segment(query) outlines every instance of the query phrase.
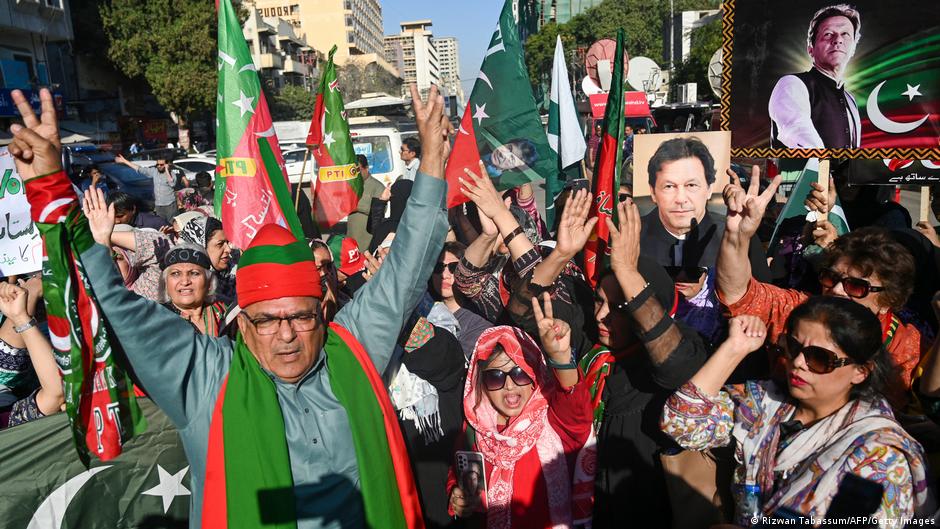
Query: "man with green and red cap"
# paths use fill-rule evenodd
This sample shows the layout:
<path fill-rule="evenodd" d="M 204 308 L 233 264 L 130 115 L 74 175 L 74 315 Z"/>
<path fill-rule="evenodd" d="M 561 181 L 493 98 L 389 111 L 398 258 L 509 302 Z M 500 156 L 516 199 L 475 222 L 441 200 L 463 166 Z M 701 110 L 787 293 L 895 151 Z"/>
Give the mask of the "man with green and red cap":
<path fill-rule="evenodd" d="M 447 157 L 449 124 L 443 115 L 443 100 L 434 88 L 425 105 L 412 87 L 416 119 L 425 154 L 392 251 L 376 276 L 326 326 L 321 319 L 322 292 L 311 249 L 281 226 L 265 225 L 243 253 L 236 278 L 240 314 L 236 341 L 204 336 L 162 306 L 128 292 L 114 266 L 108 248 L 96 243 L 80 255 L 101 310 L 123 347 L 142 386 L 178 428 L 192 469 L 191 528 L 267 527 L 286 528 L 353 527 L 423 528 L 418 498 L 396 418 L 381 379 L 401 329 L 424 291 L 447 232 L 446 189 L 443 166 Z M 32 179 L 32 189 L 53 189 L 64 176 L 59 161 L 58 131 L 54 113 L 46 112 L 37 120 L 21 92 L 13 95 L 27 127 L 15 127 L 11 150 L 21 172 Z M 85 200 L 85 211 L 92 233 L 111 229 L 114 208 L 103 209 L 95 200 Z M 43 90 L 44 105 L 52 97 Z"/>

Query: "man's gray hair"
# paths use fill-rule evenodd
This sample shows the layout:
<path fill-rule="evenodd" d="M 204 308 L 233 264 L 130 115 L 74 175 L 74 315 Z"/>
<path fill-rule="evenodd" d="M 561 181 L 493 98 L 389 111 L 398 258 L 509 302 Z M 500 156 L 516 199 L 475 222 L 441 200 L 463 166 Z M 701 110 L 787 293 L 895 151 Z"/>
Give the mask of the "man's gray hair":
<path fill-rule="evenodd" d="M 848 18 L 853 26 L 855 34 L 855 43 L 859 42 L 861 35 L 861 24 L 860 15 L 857 9 L 847 4 L 836 4 L 819 9 L 812 18 L 809 25 L 807 36 L 807 46 L 813 48 L 820 24 L 826 19 L 837 16 L 842 16 Z"/>

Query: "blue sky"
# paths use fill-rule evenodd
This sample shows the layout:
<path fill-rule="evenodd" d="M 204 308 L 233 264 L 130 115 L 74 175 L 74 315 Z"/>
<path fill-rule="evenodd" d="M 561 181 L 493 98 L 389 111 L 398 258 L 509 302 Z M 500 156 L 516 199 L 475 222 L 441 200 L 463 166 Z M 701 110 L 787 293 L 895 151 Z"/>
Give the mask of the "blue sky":
<path fill-rule="evenodd" d="M 432 30 L 435 37 L 453 36 L 458 39 L 461 78 L 466 97 L 469 98 L 473 83 L 478 73 L 486 47 L 494 29 L 504 0 L 474 0 L 470 1 L 450 0 L 380 0 L 382 12 L 385 34 L 398 34 L 400 31 L 399 22 L 430 18 L 433 23 Z"/>

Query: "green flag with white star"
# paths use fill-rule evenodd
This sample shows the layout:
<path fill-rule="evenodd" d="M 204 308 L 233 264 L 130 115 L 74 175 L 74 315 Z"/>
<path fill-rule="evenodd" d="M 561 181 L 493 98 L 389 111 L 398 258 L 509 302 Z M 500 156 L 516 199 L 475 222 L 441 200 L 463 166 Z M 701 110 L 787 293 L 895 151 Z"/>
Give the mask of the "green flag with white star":
<path fill-rule="evenodd" d="M 218 40 L 217 161 L 215 191 L 215 214 L 221 217 L 223 228 L 229 240 L 237 247 L 245 249 L 264 224 L 276 223 L 291 230 L 300 239 L 304 238 L 299 220 L 291 202 L 288 182 L 283 168 L 284 163 L 257 72 L 242 32 L 242 28 L 230 0 L 218 0 Z"/>
<path fill-rule="evenodd" d="M 190 467 L 177 432 L 168 419 L 149 399 L 143 398 L 137 400 L 148 425 L 148 430 L 135 436 L 124 444 L 120 455 L 106 462 L 94 460 L 87 469 L 76 457 L 62 457 L 74 450 L 67 414 L 60 413 L 0 431 L 0 526 L 12 528 L 101 529 L 157 527 L 182 529 L 188 527 L 192 487 L 190 483 Z"/>
<path fill-rule="evenodd" d="M 505 0 L 497 26 L 488 46 L 479 75 L 475 83 L 445 169 L 448 191 L 447 206 L 452 207 L 468 200 L 461 192 L 458 178 L 465 176 L 464 169 L 479 173 L 479 163 L 483 161 L 497 189 L 504 190 L 553 175 L 557 170 L 555 155 L 549 146 L 532 91 L 524 59 L 524 54 L 512 8 L 513 0 Z"/>

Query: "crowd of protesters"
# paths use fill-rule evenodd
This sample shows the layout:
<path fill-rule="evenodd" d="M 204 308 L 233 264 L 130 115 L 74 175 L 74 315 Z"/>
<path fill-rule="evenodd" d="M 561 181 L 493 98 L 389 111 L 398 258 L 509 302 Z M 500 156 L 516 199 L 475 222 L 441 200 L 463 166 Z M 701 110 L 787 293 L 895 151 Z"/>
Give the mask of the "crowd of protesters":
<path fill-rule="evenodd" d="M 433 90 L 428 104 L 414 100 L 420 135 L 401 146 L 407 172 L 390 187 L 368 177 L 368 160 L 359 157 L 366 190 L 346 233 L 306 240 L 309 255 L 292 264 L 294 277 L 281 277 L 262 251 L 298 242 L 273 228 L 258 234 L 266 246 L 233 249 L 220 222 L 203 207 L 211 203 L 211 182 L 200 181 L 179 200 L 190 205 L 181 215 L 171 183 L 157 165 L 159 219 L 119 192 L 107 195 L 93 180 L 79 195 L 97 247 L 84 253 L 92 285 L 139 379 L 138 392 L 150 395 L 179 427 L 194 470 L 193 518 L 208 528 L 210 417 L 223 375 L 249 359 L 241 350 L 245 343 L 275 386 L 284 419 L 299 527 L 327 526 L 326 516 L 362 525 L 362 502 L 354 498 L 364 470 L 346 430 L 358 444 L 354 415 L 333 402 L 338 382 L 324 379 L 322 357 L 335 354 L 322 329 L 340 325 L 366 350 L 396 412 L 427 527 L 705 526 L 721 522 L 748 526 L 783 509 L 822 519 L 849 473 L 877 483 L 884 491 L 874 516 L 883 527 L 901 527 L 889 519 L 934 518 L 936 508 L 930 462 L 940 451 L 940 341 L 935 340 L 940 297 L 921 290 L 938 271 L 937 249 L 921 229 L 860 222 L 838 237 L 823 219 L 794 227 L 788 252 L 765 257 L 768 243 L 759 228 L 775 215 L 779 177 L 768 180 L 756 166 L 745 186 L 729 171 L 730 184 L 718 186 L 714 159 L 695 138 L 665 141 L 648 164 L 653 210 L 642 216 L 627 184 L 616 203 L 618 223 L 609 221 L 609 263 L 594 283 L 581 269 L 583 250 L 596 228 L 590 193 L 572 182 L 555 203 L 561 217 L 551 231 L 541 219 L 531 185 L 497 192 L 484 164 L 459 180 L 467 203 L 445 211 L 441 175 L 449 147 Z M 9 426 L 57 413 L 65 402 L 51 344 L 42 332 L 42 284 L 36 276 L 0 284 L 0 402 Z M 40 171 L 43 149 L 56 149 L 31 113 L 11 150 L 22 167 Z M 805 205 L 825 217 L 838 186 L 815 187 Z M 722 193 L 725 214 L 707 208 L 712 193 Z M 292 312 L 274 305 L 290 301 L 300 307 Z M 309 407 L 322 417 L 304 420 Z"/>

